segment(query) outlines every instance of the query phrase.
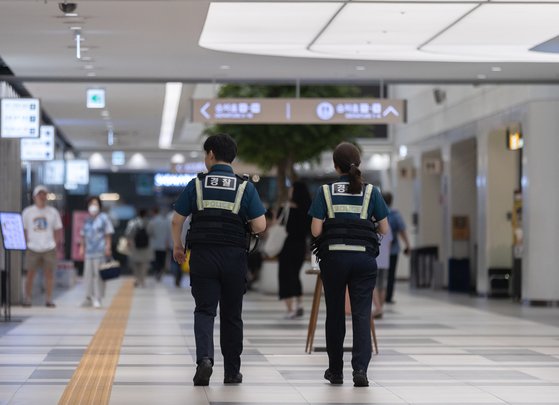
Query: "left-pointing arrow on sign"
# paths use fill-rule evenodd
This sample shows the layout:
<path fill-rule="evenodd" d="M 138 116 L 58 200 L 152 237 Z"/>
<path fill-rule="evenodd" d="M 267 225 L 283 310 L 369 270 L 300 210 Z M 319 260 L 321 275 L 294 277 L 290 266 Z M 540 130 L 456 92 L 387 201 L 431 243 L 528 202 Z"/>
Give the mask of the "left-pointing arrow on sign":
<path fill-rule="evenodd" d="M 207 110 L 211 104 L 210 102 L 206 102 L 200 109 L 200 113 L 207 119 L 209 119 L 211 118 L 210 114 L 208 114 Z"/>

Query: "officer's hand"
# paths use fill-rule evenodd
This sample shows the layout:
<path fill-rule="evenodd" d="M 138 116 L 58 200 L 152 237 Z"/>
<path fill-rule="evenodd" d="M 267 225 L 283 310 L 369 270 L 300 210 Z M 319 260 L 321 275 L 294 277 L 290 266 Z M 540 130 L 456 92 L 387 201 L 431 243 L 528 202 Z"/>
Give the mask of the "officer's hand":
<path fill-rule="evenodd" d="M 173 251 L 173 257 L 176 262 L 180 264 L 182 264 L 185 260 L 185 255 L 184 248 L 181 246 L 174 246 Z"/>

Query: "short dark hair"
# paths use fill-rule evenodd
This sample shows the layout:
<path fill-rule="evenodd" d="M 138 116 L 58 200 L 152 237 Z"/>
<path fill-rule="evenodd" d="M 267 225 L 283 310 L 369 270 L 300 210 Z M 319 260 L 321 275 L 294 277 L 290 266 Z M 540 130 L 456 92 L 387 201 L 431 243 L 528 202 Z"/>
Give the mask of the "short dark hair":
<path fill-rule="evenodd" d="M 235 140 L 229 135 L 225 133 L 220 133 L 208 137 L 204 143 L 203 147 L 206 153 L 212 151 L 216 159 L 216 160 L 225 162 L 232 163 L 235 158 L 237 154 L 237 146 Z"/>
<path fill-rule="evenodd" d="M 97 202 L 99 206 L 101 212 L 103 208 L 102 201 L 101 201 L 99 196 L 91 196 L 87 198 L 86 203 L 86 209 L 87 209 L 92 201 L 97 201 Z"/>
<path fill-rule="evenodd" d="M 138 215 L 142 218 L 146 217 L 148 212 L 147 209 L 143 208 L 138 210 Z"/>
<path fill-rule="evenodd" d="M 393 196 L 391 192 L 386 191 L 382 193 L 382 195 L 386 203 L 389 207 L 392 205 L 393 200 Z"/>
<path fill-rule="evenodd" d="M 312 202 L 311 197 L 306 184 L 301 181 L 294 181 L 292 187 L 293 185 L 293 192 L 291 200 L 302 210 L 305 212 L 308 210 Z"/>

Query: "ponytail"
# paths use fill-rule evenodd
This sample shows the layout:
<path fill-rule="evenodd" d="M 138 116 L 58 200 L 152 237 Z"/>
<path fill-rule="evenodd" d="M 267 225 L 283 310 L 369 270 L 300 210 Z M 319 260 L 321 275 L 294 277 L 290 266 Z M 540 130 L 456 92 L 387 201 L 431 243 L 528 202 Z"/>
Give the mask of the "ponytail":
<path fill-rule="evenodd" d="M 361 162 L 359 150 L 355 145 L 347 142 L 342 142 L 335 148 L 333 155 L 334 164 L 339 168 L 342 173 L 348 174 L 350 178 L 349 187 L 349 193 L 354 194 L 362 193 L 363 181 L 359 166 Z"/>
<path fill-rule="evenodd" d="M 352 194 L 357 194 L 361 193 L 363 185 L 363 181 L 360 169 L 356 165 L 352 163 L 349 169 L 349 175 L 350 179 L 348 192 Z"/>

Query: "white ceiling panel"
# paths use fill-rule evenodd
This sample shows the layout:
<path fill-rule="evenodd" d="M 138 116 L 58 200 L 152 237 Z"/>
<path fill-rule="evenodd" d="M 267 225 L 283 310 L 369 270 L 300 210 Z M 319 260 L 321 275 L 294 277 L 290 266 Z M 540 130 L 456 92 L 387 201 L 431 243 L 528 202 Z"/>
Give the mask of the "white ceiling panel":
<path fill-rule="evenodd" d="M 529 61 L 533 62 L 550 61 L 559 62 L 559 54 L 531 52 L 532 47 L 559 35 L 559 4 L 487 4 L 482 6 L 442 34 L 423 48 L 426 51 L 441 54 L 457 53 L 475 58 L 483 58 L 495 61 Z"/>
<path fill-rule="evenodd" d="M 394 0 L 374 1 L 310 0 L 306 1 L 154 0 L 78 0 L 77 17 L 65 17 L 54 0 L 0 0 L 0 57 L 18 77 L 29 79 L 24 84 L 33 96 L 41 98 L 42 106 L 76 148 L 87 151 L 120 149 L 148 151 L 171 157 L 175 149 L 182 151 L 200 150 L 200 133 L 204 127 L 190 123 L 190 97 L 214 97 L 221 83 L 232 81 L 303 83 L 368 83 L 380 81 L 479 81 L 478 75 L 496 81 L 531 81 L 554 82 L 559 80 L 557 54 L 528 52 L 534 45 L 559 35 L 559 1 L 526 1 Z M 175 126 L 172 150 L 159 151 L 158 144 L 165 85 L 169 81 L 184 82 Z M 85 109 L 85 89 L 94 85 L 106 88 L 108 117 L 101 116 L 101 111 Z M 83 59 L 77 60 L 73 27 L 81 27 Z M 108 147 L 106 133 L 109 122 L 114 126 L 116 146 Z M 500 71 L 491 71 L 492 66 L 499 66 Z M 432 38 L 421 50 L 416 49 Z M 514 62 L 518 60 L 541 63 Z"/>

